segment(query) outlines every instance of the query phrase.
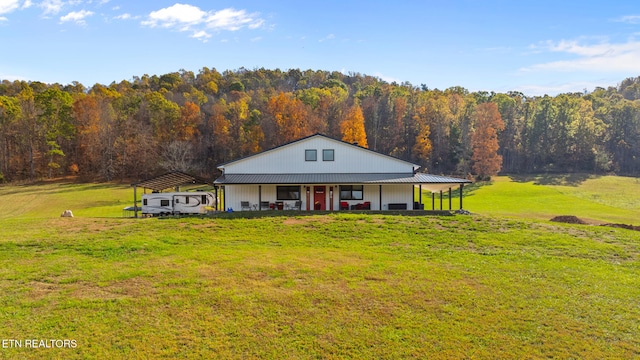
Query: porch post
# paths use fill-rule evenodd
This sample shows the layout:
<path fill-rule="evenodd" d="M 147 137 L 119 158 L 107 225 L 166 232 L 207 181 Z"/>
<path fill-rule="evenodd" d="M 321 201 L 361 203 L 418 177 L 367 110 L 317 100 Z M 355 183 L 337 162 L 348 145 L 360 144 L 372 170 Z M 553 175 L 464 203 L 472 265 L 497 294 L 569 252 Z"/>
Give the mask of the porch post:
<path fill-rule="evenodd" d="M 137 186 L 138 185 L 134 184 L 134 217 L 137 218 L 138 218 L 137 201 Z"/>
<path fill-rule="evenodd" d="M 459 194 L 460 196 L 460 210 L 464 209 L 463 208 L 463 188 L 464 184 L 460 184 Z"/>
<path fill-rule="evenodd" d="M 218 187 L 214 185 L 214 207 L 215 211 L 218 211 Z"/>
<path fill-rule="evenodd" d="M 261 205 L 262 201 L 261 198 L 262 200 L 261 191 L 261 185 L 259 185 L 258 188 L 259 192 L 258 190 L 259 196 L 258 207 L 258 211 L 261 211 L 262 210 Z"/>
<path fill-rule="evenodd" d="M 223 186 L 221 186 L 222 199 L 221 203 L 222 207 L 221 211 L 226 211 L 226 194 L 225 187 Z"/>
<path fill-rule="evenodd" d="M 450 186 L 449 191 L 449 210 L 452 210 L 452 189 Z"/>
<path fill-rule="evenodd" d="M 383 210 L 382 197 L 382 185 L 379 185 L 379 210 L 381 211 Z"/>
<path fill-rule="evenodd" d="M 329 189 L 329 210 L 332 211 L 333 211 L 333 186 L 330 186 Z"/>
<path fill-rule="evenodd" d="M 443 192 L 444 191 L 440 190 L 440 198 L 439 196 L 440 204 L 440 210 L 443 210 L 443 202 L 442 200 Z"/>
<path fill-rule="evenodd" d="M 422 188 L 420 183 L 419 185 L 419 209 L 420 209 L 424 210 L 423 206 L 420 206 L 423 204 L 422 199 Z"/>
<path fill-rule="evenodd" d="M 306 186 L 306 211 L 310 211 L 310 187 L 308 186 Z"/>
<path fill-rule="evenodd" d="M 432 192 L 432 210 L 435 210 L 435 194 L 436 193 Z"/>

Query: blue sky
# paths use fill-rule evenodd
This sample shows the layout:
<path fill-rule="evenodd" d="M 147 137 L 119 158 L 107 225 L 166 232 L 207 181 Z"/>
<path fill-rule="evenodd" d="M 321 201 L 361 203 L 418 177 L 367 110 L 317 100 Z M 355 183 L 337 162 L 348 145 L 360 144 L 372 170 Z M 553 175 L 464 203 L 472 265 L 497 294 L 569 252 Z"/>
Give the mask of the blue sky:
<path fill-rule="evenodd" d="M 597 86 L 614 86 L 627 77 L 640 76 L 640 4 L 634 1 L 488 1 L 436 0 L 352 1 L 233 1 L 43 0 L 0 0 L 0 79 L 67 83 L 78 81 L 89 87 L 96 83 L 108 84 L 146 74 L 159 75 L 184 69 L 197 73 L 203 67 L 225 70 L 262 68 L 287 70 L 293 68 L 361 73 L 376 76 L 388 81 L 404 82 L 442 89 L 459 85 L 473 91 L 521 91 L 527 95 L 557 94 L 562 92 L 591 91 Z"/>

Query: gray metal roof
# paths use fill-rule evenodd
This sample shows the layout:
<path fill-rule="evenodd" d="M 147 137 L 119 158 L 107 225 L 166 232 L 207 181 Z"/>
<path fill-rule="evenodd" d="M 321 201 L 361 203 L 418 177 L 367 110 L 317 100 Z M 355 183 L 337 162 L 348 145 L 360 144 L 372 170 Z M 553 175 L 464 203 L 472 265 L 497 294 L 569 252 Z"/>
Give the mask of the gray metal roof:
<path fill-rule="evenodd" d="M 136 186 L 154 190 L 155 191 L 160 191 L 181 185 L 190 184 L 208 184 L 209 182 L 201 178 L 178 171 L 173 171 L 159 176 L 141 181 L 137 183 L 131 184 L 131 186 Z"/>
<path fill-rule="evenodd" d="M 242 184 L 347 184 L 459 184 L 470 183 L 471 181 L 464 179 L 420 173 L 412 174 L 414 173 L 313 173 L 309 174 L 226 174 L 216 179 L 214 183 L 219 185 Z"/>

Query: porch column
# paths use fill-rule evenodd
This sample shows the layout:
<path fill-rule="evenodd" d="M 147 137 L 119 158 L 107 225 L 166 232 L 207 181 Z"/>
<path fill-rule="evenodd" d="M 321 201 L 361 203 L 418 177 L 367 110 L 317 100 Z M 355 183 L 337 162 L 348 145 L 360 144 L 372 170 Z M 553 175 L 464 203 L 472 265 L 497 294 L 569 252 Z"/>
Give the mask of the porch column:
<path fill-rule="evenodd" d="M 329 189 L 329 210 L 331 211 L 335 210 L 333 208 L 333 186 L 330 186 Z"/>
<path fill-rule="evenodd" d="M 463 188 L 464 184 L 460 184 L 459 192 L 460 198 L 460 210 L 464 209 L 463 208 Z"/>
<path fill-rule="evenodd" d="M 424 210 L 423 206 L 421 205 L 423 205 L 422 198 L 422 188 L 420 183 L 419 188 L 419 210 Z"/>
<path fill-rule="evenodd" d="M 134 217 L 137 218 L 138 218 L 137 201 L 137 185 L 134 184 Z"/>
<path fill-rule="evenodd" d="M 222 211 L 226 211 L 226 194 L 225 187 L 223 186 L 221 186 L 222 199 L 221 203 L 222 207 Z"/>
<path fill-rule="evenodd" d="M 383 210 L 382 197 L 382 185 L 379 185 L 379 210 L 381 211 Z"/>
<path fill-rule="evenodd" d="M 452 210 L 452 189 L 450 186 L 449 191 L 449 210 Z"/>
<path fill-rule="evenodd" d="M 262 201 L 261 190 L 261 185 L 259 185 L 258 188 L 258 196 L 259 194 L 258 198 L 259 202 L 258 200 L 258 211 L 260 211 L 262 210 L 261 205 Z"/>
<path fill-rule="evenodd" d="M 440 210 L 443 210 L 443 202 L 442 200 L 443 192 L 444 191 L 440 190 L 440 199 L 439 197 L 440 203 Z"/>
<path fill-rule="evenodd" d="M 214 185 L 214 207 L 215 211 L 218 211 L 218 187 Z"/>
<path fill-rule="evenodd" d="M 306 211 L 310 211 L 310 187 L 308 186 L 306 186 Z"/>
<path fill-rule="evenodd" d="M 435 194 L 436 193 L 432 192 L 432 210 L 435 210 Z"/>

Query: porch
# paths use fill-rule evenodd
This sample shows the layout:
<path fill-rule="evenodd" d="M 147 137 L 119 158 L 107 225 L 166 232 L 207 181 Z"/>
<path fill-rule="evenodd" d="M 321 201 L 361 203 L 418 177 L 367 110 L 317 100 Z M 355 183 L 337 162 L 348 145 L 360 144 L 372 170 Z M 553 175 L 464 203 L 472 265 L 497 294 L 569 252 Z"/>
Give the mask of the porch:
<path fill-rule="evenodd" d="M 222 211 L 269 211 L 273 210 L 326 211 L 401 211 L 444 210 L 447 204 L 449 211 L 453 210 L 453 189 L 459 191 L 459 208 L 463 209 L 462 190 L 464 185 L 468 180 L 423 174 L 293 174 L 289 175 L 265 174 L 239 175 L 224 175 L 216 180 L 216 190 L 221 201 L 217 210 Z M 424 189 L 431 191 L 432 199 L 431 204 L 426 203 L 421 195 Z M 313 182 L 301 183 L 294 180 L 317 180 Z M 444 194 L 448 195 L 448 204 L 443 202 Z"/>

